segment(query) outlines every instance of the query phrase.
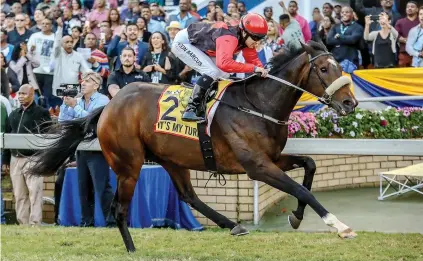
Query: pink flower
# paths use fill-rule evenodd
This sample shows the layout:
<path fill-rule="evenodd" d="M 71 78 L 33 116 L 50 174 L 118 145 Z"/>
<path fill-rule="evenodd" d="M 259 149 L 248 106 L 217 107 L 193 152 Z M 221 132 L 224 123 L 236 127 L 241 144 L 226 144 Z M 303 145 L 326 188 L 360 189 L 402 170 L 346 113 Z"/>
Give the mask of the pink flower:
<path fill-rule="evenodd" d="M 389 123 L 385 120 L 381 120 L 380 123 L 381 126 L 386 127 L 388 124 Z"/>

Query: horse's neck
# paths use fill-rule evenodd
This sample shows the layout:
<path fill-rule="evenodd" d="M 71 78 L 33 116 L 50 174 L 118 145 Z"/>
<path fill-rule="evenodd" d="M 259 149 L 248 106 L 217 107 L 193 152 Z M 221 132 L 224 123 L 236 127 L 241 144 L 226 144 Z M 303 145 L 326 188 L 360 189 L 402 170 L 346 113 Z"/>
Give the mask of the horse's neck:
<path fill-rule="evenodd" d="M 272 79 L 266 79 L 262 92 L 258 91 L 260 100 L 265 101 L 267 105 L 265 111 L 271 116 L 281 120 L 287 120 L 289 116 L 302 94 L 301 92 L 292 87 L 284 85 Z M 285 80 L 297 86 L 302 87 L 301 86 L 306 76 L 305 66 L 307 66 L 307 62 L 303 53 L 297 60 L 293 62 L 275 76 Z M 261 85 L 256 88 L 261 88 Z"/>

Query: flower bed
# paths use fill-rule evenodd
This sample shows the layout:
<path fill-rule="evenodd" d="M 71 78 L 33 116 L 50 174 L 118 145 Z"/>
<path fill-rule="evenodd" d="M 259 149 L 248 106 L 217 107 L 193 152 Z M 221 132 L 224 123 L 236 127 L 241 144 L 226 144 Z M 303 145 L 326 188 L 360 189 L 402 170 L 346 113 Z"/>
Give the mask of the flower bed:
<path fill-rule="evenodd" d="M 304 138 L 362 138 L 385 139 L 400 139 L 423 138 L 423 108 L 412 107 L 396 108 L 389 107 L 382 111 L 374 111 L 358 109 L 353 113 L 347 116 L 341 117 L 332 109 L 325 109 L 315 112 L 293 112 L 290 117 L 289 122 L 289 137 Z"/>

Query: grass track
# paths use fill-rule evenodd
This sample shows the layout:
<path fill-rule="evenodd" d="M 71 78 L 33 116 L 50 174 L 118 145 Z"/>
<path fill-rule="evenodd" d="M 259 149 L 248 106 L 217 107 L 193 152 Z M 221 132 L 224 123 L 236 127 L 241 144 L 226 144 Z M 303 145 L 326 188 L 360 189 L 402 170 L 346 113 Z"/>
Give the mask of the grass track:
<path fill-rule="evenodd" d="M 202 232 L 175 231 L 168 229 L 130 229 L 138 252 L 131 254 L 127 254 L 124 247 L 123 242 L 117 229 L 97 228 L 79 228 L 49 227 L 34 228 L 5 225 L 1 227 L 1 260 L 8 261 L 41 261 L 56 260 L 60 261 L 117 260 L 227 260 L 235 261 L 262 260 L 329 261 L 333 260 L 364 261 L 377 261 L 381 260 L 398 261 L 423 261 L 423 234 L 389 234 L 361 232 L 355 240 L 341 240 L 333 233 L 308 233 L 294 232 L 288 233 L 266 232 L 253 232 L 249 235 L 241 237 L 233 237 L 229 235 L 229 231 L 213 229 Z"/>

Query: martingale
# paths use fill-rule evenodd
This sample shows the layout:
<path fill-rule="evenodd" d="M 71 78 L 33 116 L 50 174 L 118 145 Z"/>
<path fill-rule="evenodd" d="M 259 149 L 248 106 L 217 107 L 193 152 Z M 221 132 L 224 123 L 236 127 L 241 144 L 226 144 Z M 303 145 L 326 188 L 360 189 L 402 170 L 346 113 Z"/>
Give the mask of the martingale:
<path fill-rule="evenodd" d="M 168 134 L 195 140 L 199 140 L 198 134 L 197 123 L 195 122 L 186 122 L 181 120 L 181 117 L 187 105 L 193 89 L 179 85 L 171 85 L 164 90 L 158 102 L 158 110 L 157 121 L 155 125 L 155 132 Z M 208 131 L 215 112 L 219 103 L 216 99 L 211 99 L 207 104 L 207 110 L 206 110 L 208 121 Z M 231 82 L 229 81 L 219 81 L 217 92 L 215 98 L 220 99 Z"/>

